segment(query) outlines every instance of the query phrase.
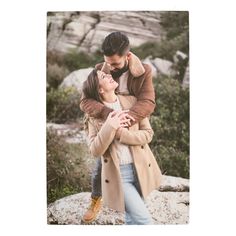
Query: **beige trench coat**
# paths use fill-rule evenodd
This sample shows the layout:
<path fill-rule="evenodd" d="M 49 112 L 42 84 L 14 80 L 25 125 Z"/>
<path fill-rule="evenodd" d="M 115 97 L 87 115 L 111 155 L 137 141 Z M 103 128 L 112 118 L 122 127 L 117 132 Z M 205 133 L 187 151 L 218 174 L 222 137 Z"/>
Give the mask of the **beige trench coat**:
<path fill-rule="evenodd" d="M 119 164 L 119 159 L 117 156 L 115 146 L 112 144 L 115 137 L 116 130 L 106 122 L 93 118 L 89 118 L 88 126 L 89 132 L 89 148 L 93 156 L 102 159 L 102 175 L 101 179 L 102 183 L 102 196 L 104 204 L 105 205 L 115 210 L 124 212 L 125 208 Z M 161 178 L 162 175 L 155 158 L 149 147 L 148 143 L 152 141 L 153 131 L 149 122 L 148 117 L 128 129 L 122 130 L 120 138 L 120 142 L 125 144 L 130 145 L 130 149 L 133 156 L 134 165 L 136 170 L 143 198 L 145 199 L 149 194 L 152 191 L 160 186 Z M 122 109 L 130 109 L 136 101 L 136 98 L 132 96 L 124 96 L 118 95 Z"/>

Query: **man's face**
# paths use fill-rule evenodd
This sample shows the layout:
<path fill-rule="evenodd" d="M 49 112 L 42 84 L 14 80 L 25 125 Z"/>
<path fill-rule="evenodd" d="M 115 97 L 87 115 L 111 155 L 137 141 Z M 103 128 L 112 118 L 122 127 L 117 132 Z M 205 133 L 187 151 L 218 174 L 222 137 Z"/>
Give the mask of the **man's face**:
<path fill-rule="evenodd" d="M 105 63 L 106 61 L 111 67 L 111 71 L 114 72 L 118 71 L 123 68 L 124 68 L 125 65 L 127 65 L 127 55 L 121 56 L 120 56 L 116 54 L 115 55 L 109 56 L 104 56 Z"/>
<path fill-rule="evenodd" d="M 123 56 L 120 56 L 116 54 L 115 55 L 109 56 L 104 56 L 104 59 L 106 63 L 110 66 L 110 73 L 111 73 L 113 78 L 115 79 L 119 78 L 122 74 L 123 73 L 128 70 L 128 54 Z"/>

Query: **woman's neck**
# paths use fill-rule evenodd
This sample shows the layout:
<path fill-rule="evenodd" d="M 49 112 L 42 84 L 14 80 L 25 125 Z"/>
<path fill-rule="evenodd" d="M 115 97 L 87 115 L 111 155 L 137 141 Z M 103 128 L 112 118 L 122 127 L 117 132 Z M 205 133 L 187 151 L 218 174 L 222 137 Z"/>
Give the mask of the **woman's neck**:
<path fill-rule="evenodd" d="M 115 93 L 114 92 L 113 90 L 111 93 L 106 93 L 105 95 L 105 92 L 102 96 L 103 101 L 108 103 L 112 103 L 116 101 L 117 99 L 117 97 Z"/>

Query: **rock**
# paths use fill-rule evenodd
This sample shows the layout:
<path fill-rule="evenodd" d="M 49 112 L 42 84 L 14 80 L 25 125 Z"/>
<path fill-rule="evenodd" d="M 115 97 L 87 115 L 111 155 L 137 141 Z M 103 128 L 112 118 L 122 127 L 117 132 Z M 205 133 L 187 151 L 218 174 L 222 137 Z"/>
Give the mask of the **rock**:
<path fill-rule="evenodd" d="M 88 67 L 90 68 L 81 69 L 74 71 L 67 76 L 63 81 L 59 87 L 61 88 L 70 87 L 75 87 L 81 94 L 83 83 L 87 78 L 89 74 L 93 69 L 92 67 Z"/>
<path fill-rule="evenodd" d="M 160 12 L 152 12 L 112 11 L 101 11 L 99 12 L 58 12 L 49 14 L 47 18 L 47 43 L 48 51 L 54 50 L 65 53 L 73 49 L 77 51 L 94 52 L 101 49 L 101 45 L 105 37 L 110 33 L 114 31 L 121 31 L 129 37 L 131 46 L 138 46 L 148 41 L 160 41 L 163 33 L 160 24 Z"/>
<path fill-rule="evenodd" d="M 70 20 L 70 16 L 63 14 L 57 14 L 55 15 L 51 15 L 47 17 L 47 50 L 50 51 L 55 50 L 58 46 L 58 42 L 59 44 L 63 33 L 65 23 Z M 62 47 L 61 49 L 62 53 L 64 51 Z"/>
<path fill-rule="evenodd" d="M 146 200 L 146 205 L 153 218 L 154 224 L 187 224 L 189 221 L 189 192 L 162 192 L 155 189 L 148 197 Z M 84 213 L 89 205 L 91 193 L 87 192 L 83 192 L 60 199 L 50 204 L 47 209 L 47 218 L 48 224 L 84 224 L 81 220 Z M 124 214 L 115 211 L 104 206 L 103 206 L 101 210 L 95 220 L 90 224 L 99 225 L 107 225 L 105 224 L 119 225 L 124 223 Z M 168 176 L 164 176 L 162 187 L 166 184 L 173 187 L 172 189 L 174 190 L 176 186 L 183 184 L 187 186 L 188 184 L 188 179 L 179 178 Z"/>
<path fill-rule="evenodd" d="M 150 212 L 155 223 L 156 224 L 187 224 L 189 221 L 189 193 L 187 192 L 180 193 L 176 192 L 160 192 L 156 190 L 155 189 L 148 197 L 147 202 L 147 206 Z"/>
<path fill-rule="evenodd" d="M 153 64 L 156 68 L 157 69 L 157 73 L 162 74 L 169 76 L 171 76 L 175 73 L 173 69 L 172 70 L 173 63 L 167 60 L 165 60 L 160 58 L 156 58 L 152 61 L 153 63 Z"/>
<path fill-rule="evenodd" d="M 152 74 L 154 78 L 157 77 L 157 70 L 155 66 L 154 67 L 153 63 L 151 59 L 151 56 L 150 56 L 146 58 L 142 61 L 142 62 L 149 65 L 150 66 L 152 70 Z"/>
<path fill-rule="evenodd" d="M 65 78 L 59 87 L 61 88 L 70 87 L 75 87 L 81 94 L 83 82 L 86 80 L 89 74 L 93 69 L 94 68 L 90 67 L 88 68 L 80 69 L 72 72 Z M 172 62 L 158 58 L 156 58 L 153 60 L 150 59 L 150 56 L 143 60 L 143 63 L 149 64 L 151 66 L 152 70 L 153 77 L 156 77 L 158 73 L 159 74 L 162 74 L 170 76 L 171 75 L 174 73 L 171 67 L 172 67 Z"/>
<path fill-rule="evenodd" d="M 69 52 L 72 49 L 78 49 L 78 47 L 92 28 L 94 27 L 98 20 L 94 17 L 93 17 L 88 14 L 78 14 L 71 12 L 70 14 L 67 12 L 63 12 L 59 13 L 55 13 L 55 15 L 47 17 L 49 22 L 48 24 L 48 40 L 47 38 L 48 51 L 54 50 L 65 53 Z"/>
<path fill-rule="evenodd" d="M 68 143 L 82 143 L 87 144 L 88 142 L 88 137 L 85 131 L 83 130 L 81 130 L 81 124 L 63 124 L 47 123 L 47 126 L 45 126 L 49 129 L 52 129 L 56 131 L 57 133 L 57 135 L 61 135 L 65 136 L 65 141 Z"/>
<path fill-rule="evenodd" d="M 163 175 L 162 183 L 160 187 L 159 186 L 159 191 L 166 192 L 166 191 L 181 192 L 188 192 L 189 190 L 189 180 L 184 178 L 179 177 L 175 177 L 171 176 Z"/>
<path fill-rule="evenodd" d="M 81 193 L 80 193 L 66 197 L 56 201 L 48 206 L 47 213 L 48 219 L 47 217 L 48 224 L 84 224 L 81 220 L 83 215 L 90 203 L 90 199 L 91 193 L 85 192 Z M 123 219 L 124 217 L 122 213 L 119 213 L 108 208 L 103 206 L 97 217 L 95 221 L 90 224 L 97 224 L 101 225 L 108 224 L 123 224 Z"/>
<path fill-rule="evenodd" d="M 178 52 L 177 50 L 174 56 L 173 55 L 173 60 L 176 64 L 177 63 L 182 60 L 186 60 L 188 56 L 186 56 L 188 55 L 184 53 L 178 50 Z"/>

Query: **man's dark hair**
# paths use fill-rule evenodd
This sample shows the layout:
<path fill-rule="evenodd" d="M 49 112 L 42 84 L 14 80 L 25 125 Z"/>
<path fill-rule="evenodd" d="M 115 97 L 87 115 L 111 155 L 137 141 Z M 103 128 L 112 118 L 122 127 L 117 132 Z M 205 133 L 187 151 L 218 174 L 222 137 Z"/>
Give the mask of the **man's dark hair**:
<path fill-rule="evenodd" d="M 128 37 L 120 32 L 113 32 L 106 37 L 102 45 L 102 50 L 104 55 L 107 56 L 112 56 L 116 54 L 120 56 L 123 56 L 129 49 L 129 41 Z"/>

